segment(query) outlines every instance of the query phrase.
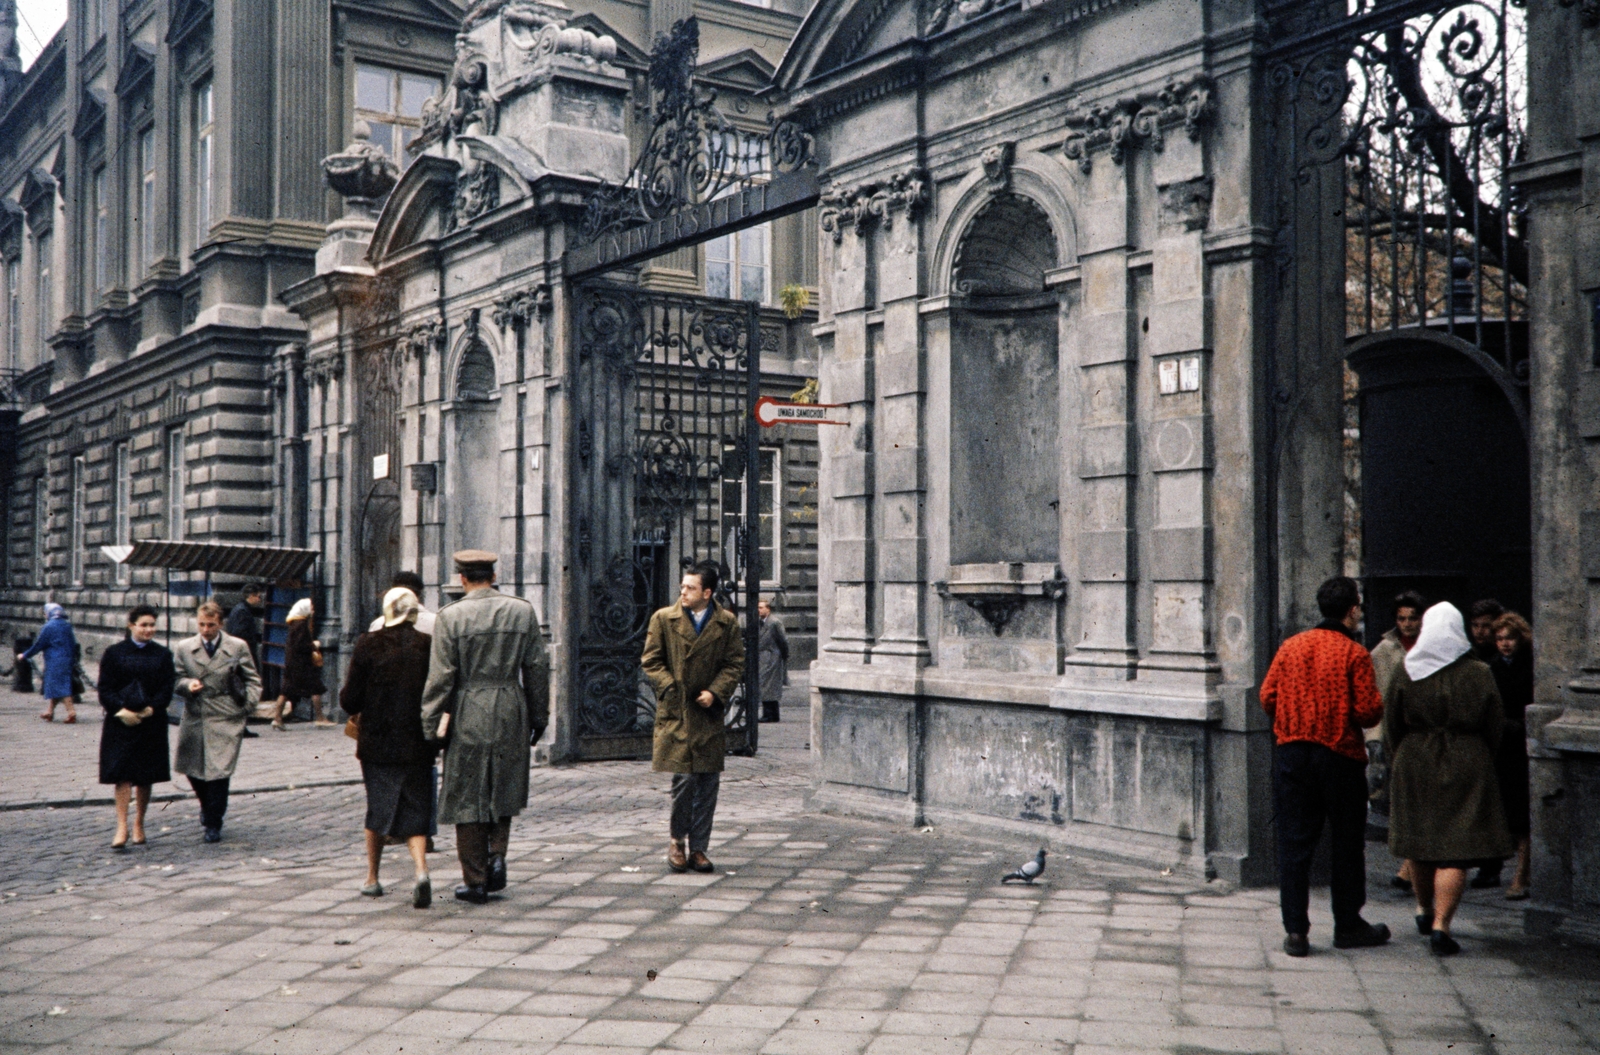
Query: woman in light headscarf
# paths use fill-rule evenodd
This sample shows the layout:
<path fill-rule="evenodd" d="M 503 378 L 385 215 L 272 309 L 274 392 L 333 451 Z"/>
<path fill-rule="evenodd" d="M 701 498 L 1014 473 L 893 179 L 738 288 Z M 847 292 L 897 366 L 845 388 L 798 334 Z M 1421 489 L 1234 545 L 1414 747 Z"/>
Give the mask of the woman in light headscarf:
<path fill-rule="evenodd" d="M 45 622 L 31 646 L 18 657 L 18 662 L 25 662 L 41 652 L 44 656 L 45 668 L 41 690 L 47 702 L 47 709 L 38 716 L 43 720 L 53 722 L 56 706 L 64 703 L 66 710 L 65 724 L 74 724 L 77 720 L 74 697 L 73 677 L 77 644 L 73 630 L 63 607 L 55 602 L 44 605 Z"/>
<path fill-rule="evenodd" d="M 314 639 L 312 630 L 313 606 L 310 598 L 301 598 L 292 606 L 287 616 L 287 637 L 280 695 L 274 706 L 272 728 L 283 731 L 283 712 L 304 697 L 311 697 L 314 725 L 321 727 L 331 727 L 336 724 L 324 717 L 321 697 L 327 691 L 321 677 L 321 659 L 320 642 Z"/>
<path fill-rule="evenodd" d="M 414 864 L 413 906 L 426 909 L 431 902 L 431 886 L 426 859 L 426 846 L 433 815 L 433 762 L 437 744 L 424 738 L 421 711 L 423 690 L 427 679 L 432 638 L 414 629 L 420 605 L 416 596 L 406 587 L 394 587 L 383 598 L 383 629 L 362 634 L 355 644 L 341 690 L 340 703 L 358 725 L 357 750 L 367 794 L 365 829 L 368 869 L 362 893 L 373 898 L 384 894 L 379 875 L 383 846 L 390 840 L 405 840 Z"/>
<path fill-rule="evenodd" d="M 1392 680 L 1383 720 L 1385 753 L 1391 760 L 1390 850 L 1409 862 L 1417 904 L 1418 932 L 1429 936 L 1433 953 L 1443 956 L 1460 952 L 1449 930 L 1465 886 L 1467 870 L 1483 859 L 1507 857 L 1512 850 L 1496 778 L 1495 759 L 1503 728 L 1502 704 L 1490 668 L 1473 655 L 1460 611 L 1446 601 L 1426 610 L 1418 639 Z"/>

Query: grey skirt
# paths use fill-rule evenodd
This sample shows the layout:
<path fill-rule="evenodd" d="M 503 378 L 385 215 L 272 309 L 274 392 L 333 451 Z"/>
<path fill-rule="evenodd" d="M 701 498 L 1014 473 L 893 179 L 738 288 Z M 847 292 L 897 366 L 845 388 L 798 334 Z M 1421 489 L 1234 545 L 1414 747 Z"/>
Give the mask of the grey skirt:
<path fill-rule="evenodd" d="M 380 834 L 401 839 L 431 834 L 433 810 L 433 771 L 430 765 L 388 765 L 362 761 L 361 765 L 367 800 L 365 827 Z"/>

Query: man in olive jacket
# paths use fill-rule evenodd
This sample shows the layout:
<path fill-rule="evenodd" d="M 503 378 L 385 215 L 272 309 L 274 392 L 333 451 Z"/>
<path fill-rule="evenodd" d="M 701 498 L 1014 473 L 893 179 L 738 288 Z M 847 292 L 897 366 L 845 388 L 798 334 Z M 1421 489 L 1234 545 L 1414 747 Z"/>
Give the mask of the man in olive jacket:
<path fill-rule="evenodd" d="M 455 898 L 480 905 L 506 885 L 505 857 L 512 818 L 528 803 L 531 745 L 541 737 L 548 722 L 549 663 L 536 612 L 528 601 L 498 592 L 493 586 L 495 553 L 464 549 L 453 556 L 466 595 L 437 612 L 422 706 L 423 732 L 428 739 L 446 741 L 438 821 L 455 824 L 464 884 L 456 889 Z"/>
<path fill-rule="evenodd" d="M 653 770 L 673 773 L 668 864 L 675 871 L 712 872 L 714 867 L 707 855 L 726 748 L 724 719 L 727 702 L 744 675 L 745 654 L 741 628 L 734 614 L 717 606 L 713 598 L 720 577 L 716 566 L 698 563 L 682 576 L 679 603 L 653 613 L 640 666 L 653 684 L 657 700 L 653 747 Z"/>

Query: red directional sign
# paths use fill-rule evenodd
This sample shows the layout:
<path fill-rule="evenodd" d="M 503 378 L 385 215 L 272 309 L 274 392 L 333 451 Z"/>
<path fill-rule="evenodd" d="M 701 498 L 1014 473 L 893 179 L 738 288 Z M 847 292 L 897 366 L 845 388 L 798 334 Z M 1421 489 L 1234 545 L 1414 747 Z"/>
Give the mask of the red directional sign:
<path fill-rule="evenodd" d="M 847 425 L 848 421 L 832 420 L 828 417 L 828 411 L 845 405 L 838 404 L 792 403 L 775 400 L 770 397 L 760 397 L 754 408 L 755 419 L 761 427 L 768 428 L 783 424 Z"/>

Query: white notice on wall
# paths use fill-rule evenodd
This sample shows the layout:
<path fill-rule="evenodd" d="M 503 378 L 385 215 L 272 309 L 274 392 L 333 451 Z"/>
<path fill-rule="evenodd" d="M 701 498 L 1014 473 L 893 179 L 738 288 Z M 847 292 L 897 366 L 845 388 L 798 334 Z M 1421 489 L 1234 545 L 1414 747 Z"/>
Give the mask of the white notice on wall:
<path fill-rule="evenodd" d="M 372 466 L 372 476 L 373 480 L 379 480 L 388 478 L 389 474 L 389 455 L 387 453 L 374 456 Z"/>
<path fill-rule="evenodd" d="M 1176 394 L 1179 389 L 1179 370 L 1177 361 L 1170 359 L 1159 361 L 1158 368 L 1158 386 L 1160 395 L 1169 395 Z"/>
<path fill-rule="evenodd" d="M 1196 356 L 1189 356 L 1181 359 L 1179 372 L 1180 376 L 1179 388 L 1185 392 L 1200 391 L 1200 358 Z"/>

